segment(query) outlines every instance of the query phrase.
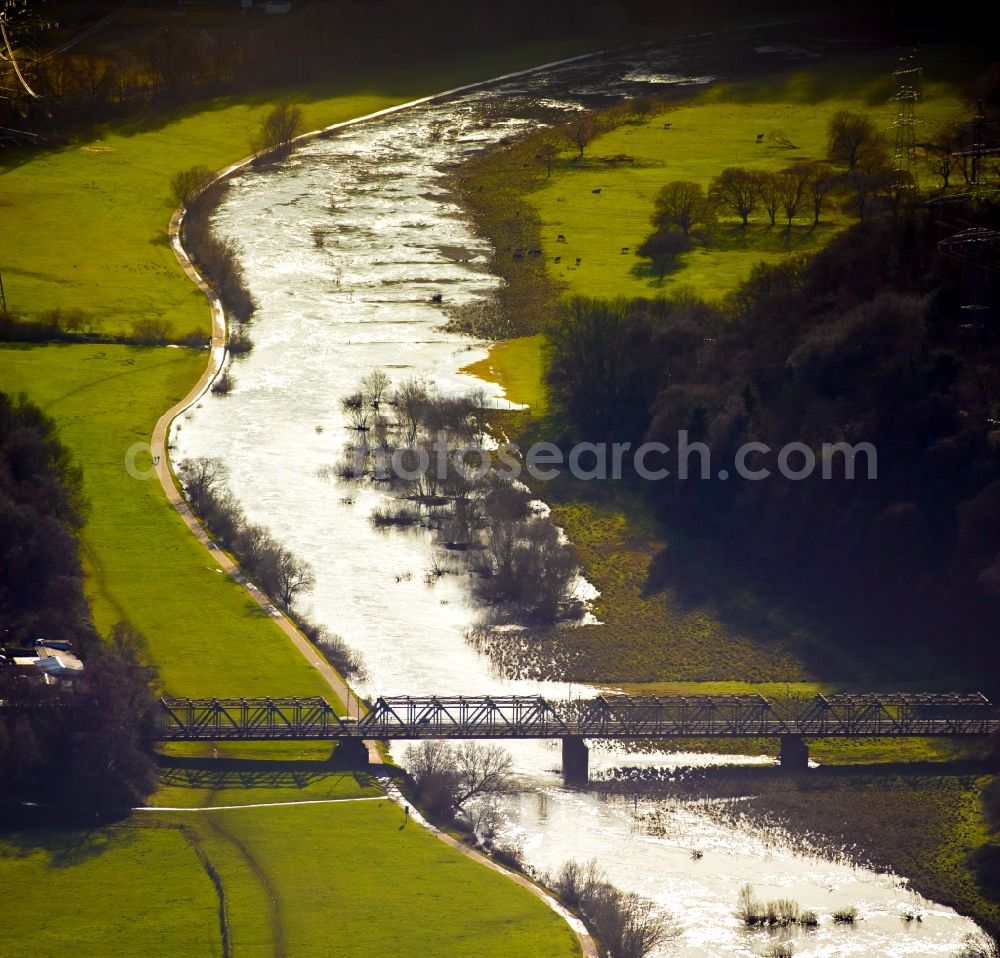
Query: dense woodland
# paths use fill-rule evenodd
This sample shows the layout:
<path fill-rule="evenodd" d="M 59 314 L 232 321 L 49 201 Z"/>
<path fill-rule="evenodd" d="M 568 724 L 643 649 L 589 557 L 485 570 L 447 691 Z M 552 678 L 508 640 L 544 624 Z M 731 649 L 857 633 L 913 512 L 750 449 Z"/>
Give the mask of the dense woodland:
<path fill-rule="evenodd" d="M 969 219 L 997 228 L 996 209 L 916 205 L 851 228 L 815 258 L 759 267 L 721 309 L 691 301 L 573 302 L 550 332 L 552 386 L 570 422 L 569 439 L 659 440 L 676 449 L 679 429 L 711 446 L 713 469 L 731 465 L 740 444 L 760 440 L 775 449 L 797 440 L 818 450 L 825 442 L 873 443 L 878 453 L 878 478 L 786 480 L 776 472 L 765 481 L 668 478 L 650 490 L 669 519 L 723 545 L 765 587 L 840 627 L 852 652 L 861 657 L 872 645 L 918 662 L 921 654 L 947 649 L 955 671 L 1000 663 L 994 640 L 1000 613 L 1000 342 L 994 310 L 972 316 L 962 308 L 974 295 L 979 303 L 997 303 L 997 275 L 945 255 L 937 243 Z"/>
<path fill-rule="evenodd" d="M 0 639 L 4 645 L 40 637 L 55 640 L 74 640 L 81 631 L 92 631 L 83 594 L 82 577 L 76 538 L 87 510 L 82 491 L 82 475 L 56 434 L 55 423 L 29 401 L 0 393 Z"/>

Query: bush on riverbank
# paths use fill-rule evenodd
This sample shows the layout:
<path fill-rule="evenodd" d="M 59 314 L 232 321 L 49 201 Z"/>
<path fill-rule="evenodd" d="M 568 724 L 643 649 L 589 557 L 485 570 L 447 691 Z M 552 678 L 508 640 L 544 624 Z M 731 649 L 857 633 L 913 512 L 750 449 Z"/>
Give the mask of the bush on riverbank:
<path fill-rule="evenodd" d="M 218 541 L 234 554 L 242 568 L 262 589 L 287 611 L 291 611 L 297 598 L 312 588 L 315 580 L 310 567 L 277 542 L 265 528 L 247 521 L 239 504 L 225 487 L 226 469 L 220 460 L 203 458 L 179 462 L 177 471 L 192 507 Z"/>
<path fill-rule="evenodd" d="M 232 238 L 220 238 L 213 232 L 210 220 L 211 214 L 225 196 L 228 185 L 222 180 L 191 196 L 186 204 L 187 210 L 181 229 L 181 241 L 188 256 L 208 283 L 216 291 L 228 313 L 239 322 L 248 322 L 258 305 L 246 283 L 238 244 Z"/>
<path fill-rule="evenodd" d="M 324 626 L 317 626 L 302 617 L 296 617 L 296 623 L 303 633 L 316 647 L 332 667 L 344 678 L 354 678 L 364 681 L 368 678 L 367 668 L 361 654 L 351 648 L 341 636 L 330 631 Z"/>
<path fill-rule="evenodd" d="M 644 958 L 660 945 L 675 938 L 679 933 L 670 918 L 657 910 L 654 902 L 635 893 L 624 893 L 610 883 L 594 860 L 583 866 L 574 861 L 567 861 L 558 873 L 546 875 L 542 880 L 569 906 L 579 910 L 593 927 L 612 958 Z"/>

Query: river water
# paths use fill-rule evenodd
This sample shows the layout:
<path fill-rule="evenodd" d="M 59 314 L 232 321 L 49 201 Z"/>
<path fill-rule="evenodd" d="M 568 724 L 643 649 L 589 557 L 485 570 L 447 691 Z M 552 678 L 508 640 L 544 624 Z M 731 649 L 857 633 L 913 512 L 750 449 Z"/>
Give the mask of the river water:
<path fill-rule="evenodd" d="M 252 333 L 256 348 L 233 368 L 237 385 L 225 399 L 209 395 L 175 425 L 173 459 L 213 455 L 227 463 L 231 487 L 251 520 L 264 524 L 315 571 L 316 585 L 303 610 L 363 653 L 371 676 L 362 694 L 462 694 L 539 692 L 557 697 L 586 695 L 594 690 L 557 683 L 504 680 L 463 639 L 476 614 L 465 577 L 453 576 L 424 581 L 434 553 L 429 532 L 375 531 L 367 518 L 386 493 L 368 486 L 348 486 L 328 476 L 349 433 L 338 401 L 376 366 L 396 381 L 420 376 L 448 392 L 483 386 L 495 397 L 499 391 L 457 371 L 485 355 L 485 344 L 439 329 L 444 317 L 432 294 L 454 307 L 489 295 L 499 281 L 490 273 L 490 248 L 471 228 L 444 188 L 442 170 L 475 150 L 582 107 L 678 83 L 710 82 L 708 52 L 649 51 L 564 66 L 352 127 L 305 144 L 277 167 L 239 174 L 215 218 L 216 231 L 239 241 L 247 277 L 260 306 Z M 557 743 L 520 742 L 511 747 L 522 791 L 504 806 L 512 830 L 522 835 L 527 863 L 542 870 L 596 858 L 619 887 L 648 895 L 675 919 L 681 936 L 656 953 L 687 958 L 762 954 L 775 941 L 766 932 L 744 932 L 733 914 L 740 885 L 751 881 L 760 898 L 791 898 L 820 914 L 820 928 L 792 936 L 796 956 L 949 956 L 974 925 L 950 910 L 915 896 L 901 879 L 853 866 L 831 855 L 803 854 L 784 836 L 726 824 L 699 802 L 601 796 L 561 787 Z M 626 754 L 616 749 L 592 750 L 592 774 L 638 764 L 677 765 L 765 759 Z M 843 905 L 856 905 L 862 920 L 852 929 L 831 924 L 831 912 Z M 922 921 L 903 921 L 908 910 L 920 912 Z"/>

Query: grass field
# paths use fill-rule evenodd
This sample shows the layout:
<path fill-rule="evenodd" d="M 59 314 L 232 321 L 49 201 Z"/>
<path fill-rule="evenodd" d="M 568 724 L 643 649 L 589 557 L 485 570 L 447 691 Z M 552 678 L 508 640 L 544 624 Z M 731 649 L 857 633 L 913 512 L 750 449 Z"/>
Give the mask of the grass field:
<path fill-rule="evenodd" d="M 547 409 L 547 391 L 544 379 L 543 338 L 542 333 L 498 342 L 492 346 L 487 358 L 463 368 L 461 372 L 474 375 L 488 382 L 497 383 L 503 388 L 506 398 L 513 403 L 528 405 L 534 415 L 544 415 Z"/>
<path fill-rule="evenodd" d="M 110 953 L 165 958 L 188 954 L 216 958 L 222 955 L 217 897 L 210 879 L 186 836 L 179 829 L 115 827 L 96 830 L 34 829 L 0 834 L 0 869 L 4 888 L 20 902 L 8 908 L 4 919 L 3 950 L 4 958 L 106 958 Z"/>
<path fill-rule="evenodd" d="M 366 772 L 345 767 L 338 761 L 335 750 L 329 742 L 285 743 L 254 742 L 166 744 L 159 748 L 160 787 L 149 803 L 156 807 L 197 808 L 280 802 L 354 798 L 381 795 L 383 790 Z"/>
<path fill-rule="evenodd" d="M 251 153 L 250 142 L 268 108 L 283 95 L 301 106 L 306 129 L 314 129 L 451 87 L 587 49 L 586 41 L 495 51 L 406 73 L 381 71 L 376 75 L 348 78 L 333 86 L 278 91 L 264 96 L 223 99 L 109 128 L 97 138 L 58 150 L 30 154 L 0 170 L 0 206 L 5 221 L 17 223 L 17 241 L 3 244 L 4 280 L 8 304 L 32 315 L 53 308 L 77 307 L 88 313 L 93 330 L 111 335 L 129 334 L 136 320 L 163 319 L 174 334 L 209 330 L 208 313 L 203 295 L 180 272 L 166 238 L 172 210 L 169 185 L 172 174 L 198 164 L 217 170 Z"/>
<path fill-rule="evenodd" d="M 647 119 L 628 121 L 594 140 L 582 158 L 565 153 L 549 177 L 524 197 L 538 218 L 549 274 L 565 294 L 605 298 L 661 295 L 686 288 L 705 300 L 717 300 L 735 287 L 758 261 L 773 262 L 788 254 L 814 252 L 855 219 L 829 203 L 818 228 L 813 229 L 811 211 L 803 208 L 790 231 L 770 227 L 764 210 L 757 210 L 745 232 L 737 219 L 723 218 L 709 243 L 681 256 L 679 267 L 661 281 L 635 251 L 652 229 L 650 219 L 657 190 L 671 180 L 693 180 L 708 189 L 711 179 L 728 166 L 777 171 L 805 159 L 825 159 L 827 121 L 841 109 L 868 114 L 892 144 L 895 107 L 887 101 L 893 87 L 886 72 L 895 62 L 889 57 L 869 57 L 852 65 L 857 78 L 848 85 L 829 82 L 828 68 L 799 72 L 770 83 L 720 84 Z M 921 136 L 929 136 L 942 123 L 960 114 L 962 106 L 953 83 L 926 83 L 919 111 Z M 797 148 L 791 149 L 766 136 L 764 143 L 756 143 L 758 133 L 778 133 Z"/>
<path fill-rule="evenodd" d="M 164 958 L 188 955 L 210 958 L 222 955 L 218 894 L 203 863 L 208 861 L 221 884 L 233 954 L 246 958 L 305 955 L 391 955 L 395 958 L 537 956 L 579 955 L 576 938 L 562 919 L 509 880 L 465 858 L 413 823 L 404 824 L 402 810 L 388 800 L 368 802 L 223 810 L 204 813 L 137 813 L 129 825 L 96 830 L 31 830 L 0 835 L 0 864 L 6 889 L 19 889 L 33 904 L 14 908 L 4 921 L 4 958 L 60 958 L 69 953 L 86 958 L 103 958 L 110 952 Z"/>
<path fill-rule="evenodd" d="M 289 956 L 329 954 L 500 958 L 508 955 L 547 956 L 579 954 L 575 938 L 564 921 L 511 882 L 464 857 L 412 823 L 404 824 L 402 810 L 387 801 L 208 813 L 210 822 L 250 850 L 273 887 L 284 934 L 283 952 Z"/>

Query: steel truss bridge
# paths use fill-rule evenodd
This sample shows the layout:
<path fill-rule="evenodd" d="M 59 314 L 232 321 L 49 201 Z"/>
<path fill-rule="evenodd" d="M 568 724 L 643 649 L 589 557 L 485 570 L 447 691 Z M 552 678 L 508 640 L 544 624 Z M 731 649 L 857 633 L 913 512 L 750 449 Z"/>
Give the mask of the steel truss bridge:
<path fill-rule="evenodd" d="M 162 741 L 278 740 L 332 740 L 354 755 L 364 740 L 463 739 L 562 739 L 564 773 L 570 782 L 587 778 L 587 739 L 621 740 L 730 737 L 765 737 L 781 739 L 781 764 L 803 769 L 809 761 L 805 738 L 859 737 L 986 736 L 1000 731 L 1000 712 L 980 693 L 904 693 L 896 694 L 834 694 L 803 698 L 771 699 L 758 695 L 635 697 L 612 695 L 577 701 L 551 701 L 540 696 L 379 697 L 359 719 L 341 715 L 323 698 L 285 699 L 162 699 L 158 734 Z"/>

